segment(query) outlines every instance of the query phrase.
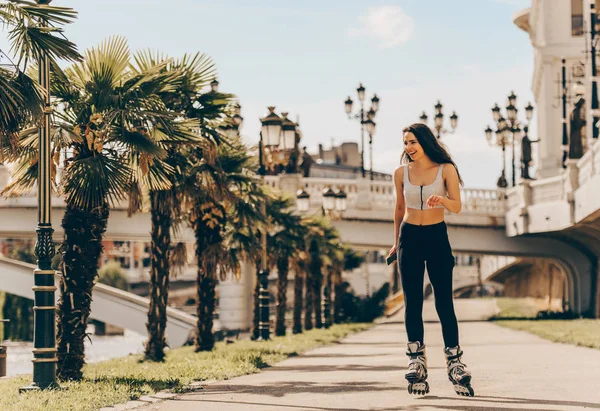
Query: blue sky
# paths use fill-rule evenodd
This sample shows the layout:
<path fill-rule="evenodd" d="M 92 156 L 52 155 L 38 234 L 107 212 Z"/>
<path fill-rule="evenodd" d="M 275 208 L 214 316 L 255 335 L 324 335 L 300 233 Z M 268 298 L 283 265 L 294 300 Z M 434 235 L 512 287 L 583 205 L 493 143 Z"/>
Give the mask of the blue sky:
<path fill-rule="evenodd" d="M 223 0 L 210 2 L 201 0 L 106 0 L 102 2 L 76 0 L 55 0 L 52 4 L 76 8 L 79 20 L 67 29 L 67 36 L 83 50 L 114 34 L 126 36 L 132 51 L 149 48 L 174 56 L 200 51 L 212 56 L 217 66 L 222 90 L 236 94 L 240 100 L 244 122 L 242 133 L 248 142 L 257 142 L 260 125 L 258 117 L 266 115 L 268 105 L 275 105 L 278 111 L 289 111 L 292 120 L 299 116 L 304 138 L 302 144 L 315 149 L 319 141 L 329 148 L 332 139 L 337 143 L 359 139 L 359 125 L 345 116 L 343 102 L 349 94 L 355 101 L 358 82 L 365 84 L 368 99 L 375 91 L 381 99 L 374 145 L 375 170 L 390 172 L 398 165 L 402 147 L 402 128 L 417 119 L 423 109 L 431 116 L 436 100 L 441 99 L 447 116 L 455 109 L 460 118 L 457 133 L 443 137 L 459 165 L 468 187 L 493 187 L 501 169 L 501 151 L 486 145 L 483 130 L 491 120 L 490 108 L 496 102 L 502 105 L 512 89 L 520 98 L 520 109 L 533 98 L 530 91 L 533 56 L 528 36 L 512 23 L 514 12 L 529 6 L 530 0 L 390 0 L 386 1 L 326 0 L 279 1 L 265 0 Z M 5 35 L 0 35 L 0 48 L 7 49 Z M 483 165 L 474 166 L 479 158 Z"/>

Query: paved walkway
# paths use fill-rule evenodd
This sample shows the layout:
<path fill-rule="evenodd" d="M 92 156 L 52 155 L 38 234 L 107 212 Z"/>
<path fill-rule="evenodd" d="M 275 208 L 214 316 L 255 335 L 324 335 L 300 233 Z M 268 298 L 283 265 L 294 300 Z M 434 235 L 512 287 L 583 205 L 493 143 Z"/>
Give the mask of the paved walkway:
<path fill-rule="evenodd" d="M 404 355 L 405 331 L 400 321 L 375 325 L 371 330 L 354 335 L 335 345 L 314 350 L 305 355 L 288 359 L 260 373 L 208 385 L 198 392 L 185 394 L 163 403 L 150 406 L 143 409 L 166 411 L 275 411 L 296 410 L 319 411 L 342 410 L 348 411 L 429 410 L 489 410 L 502 411 L 525 410 L 569 410 L 600 409 L 600 351 L 550 342 L 524 332 L 512 331 L 487 322 L 461 322 L 460 327 L 462 345 L 465 352 L 464 360 L 473 375 L 474 398 L 465 398 L 456 395 L 445 373 L 439 322 L 425 322 L 431 392 L 425 397 L 415 397 L 408 394 L 403 376 L 406 369 L 406 359 Z M 456 300 L 459 319 L 469 319 L 466 314 L 474 314 L 477 304 L 470 300 Z M 425 319 L 434 320 L 432 303 L 426 302 Z M 496 307 L 488 301 L 478 308 L 492 310 Z"/>

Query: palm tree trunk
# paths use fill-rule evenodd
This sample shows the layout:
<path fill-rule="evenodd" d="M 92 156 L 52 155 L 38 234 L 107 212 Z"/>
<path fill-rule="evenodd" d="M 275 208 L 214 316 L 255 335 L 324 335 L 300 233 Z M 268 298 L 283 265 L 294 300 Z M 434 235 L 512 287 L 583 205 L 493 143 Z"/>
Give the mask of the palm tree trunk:
<path fill-rule="evenodd" d="M 310 271 L 306 271 L 306 286 L 305 305 L 304 328 L 306 331 L 313 329 L 313 322 L 312 317 L 314 309 L 313 306 L 314 300 L 313 296 L 314 290 L 314 284 L 313 286 L 314 279 Z"/>
<path fill-rule="evenodd" d="M 62 223 L 65 238 L 61 248 L 62 254 L 62 277 L 60 285 L 61 292 L 57 307 L 57 321 L 58 377 L 62 380 L 82 380 L 82 369 L 85 363 L 84 344 L 88 319 L 91 310 L 92 290 L 97 275 L 99 258 L 102 252 L 102 240 L 106 227 L 109 215 L 108 203 L 92 210 L 81 210 L 68 203 Z"/>
<path fill-rule="evenodd" d="M 166 312 L 168 300 L 169 274 L 169 252 L 171 244 L 172 211 L 170 206 L 171 195 L 170 191 L 154 191 L 150 193 L 152 226 L 151 231 L 151 259 L 150 282 L 150 300 L 147 323 L 148 339 L 145 345 L 145 359 L 152 361 L 163 361 L 165 356 L 164 350 L 167 346 L 166 337 Z"/>
<path fill-rule="evenodd" d="M 342 300 L 343 288 L 342 284 L 341 275 L 338 271 L 335 275 L 334 288 L 335 292 L 334 293 L 334 323 L 339 325 L 342 321 Z"/>
<path fill-rule="evenodd" d="M 288 256 L 280 256 L 277 261 L 278 279 L 278 295 L 277 300 L 276 321 L 275 334 L 278 336 L 285 336 L 286 334 L 285 316 L 287 307 L 287 293 L 288 283 L 289 261 Z"/>
<path fill-rule="evenodd" d="M 206 351 L 211 351 L 214 347 L 215 341 L 214 336 L 212 331 L 213 327 L 213 318 L 215 307 L 215 297 L 216 281 L 214 278 L 214 263 L 205 262 L 206 271 L 202 268 L 198 267 L 197 282 L 197 294 L 198 298 L 197 313 L 197 325 L 198 329 L 195 341 L 195 352 Z"/>
<path fill-rule="evenodd" d="M 303 298 L 304 278 L 301 271 L 298 268 L 295 273 L 294 286 L 294 297 L 293 320 L 293 333 L 295 334 L 302 333 L 302 318 Z"/>
<path fill-rule="evenodd" d="M 254 340 L 258 339 L 260 335 L 259 325 L 260 319 L 260 308 L 259 303 L 260 283 L 259 279 L 260 267 L 260 262 L 256 262 L 256 273 L 255 278 L 256 282 L 253 296 L 254 300 L 254 304 L 253 319 L 252 328 L 251 339 Z"/>
<path fill-rule="evenodd" d="M 313 284 L 314 288 L 313 295 L 314 301 L 315 323 L 315 328 L 323 328 L 322 311 L 322 285 L 323 281 L 322 274 L 319 267 L 319 272 L 316 273 Z"/>
<path fill-rule="evenodd" d="M 332 301 L 331 297 L 332 287 L 332 273 L 331 268 L 326 275 L 326 282 L 324 292 L 324 301 L 323 308 L 324 312 L 323 314 L 324 320 L 324 324 L 325 328 L 329 328 L 332 324 L 332 313 L 331 309 Z"/>

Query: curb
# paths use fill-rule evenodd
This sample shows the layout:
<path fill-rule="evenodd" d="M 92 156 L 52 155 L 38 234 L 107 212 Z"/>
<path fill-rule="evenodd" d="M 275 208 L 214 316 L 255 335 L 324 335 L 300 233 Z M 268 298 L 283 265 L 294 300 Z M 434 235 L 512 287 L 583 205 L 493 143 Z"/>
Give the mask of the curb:
<path fill-rule="evenodd" d="M 186 391 L 181 393 L 174 393 L 170 390 L 163 390 L 151 395 L 145 395 L 136 400 L 132 400 L 122 404 L 116 404 L 102 408 L 98 411 L 121 411 L 139 409 L 150 405 L 157 404 L 176 397 L 180 395 L 202 390 L 204 386 L 218 382 L 217 380 L 208 380 L 206 381 L 199 381 L 193 382 L 188 386 Z"/>

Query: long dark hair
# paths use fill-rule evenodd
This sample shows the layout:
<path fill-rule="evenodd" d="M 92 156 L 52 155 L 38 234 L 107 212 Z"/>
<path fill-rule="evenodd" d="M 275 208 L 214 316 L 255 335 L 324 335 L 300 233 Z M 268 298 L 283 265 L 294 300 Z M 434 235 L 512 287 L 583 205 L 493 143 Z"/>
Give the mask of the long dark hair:
<path fill-rule="evenodd" d="M 403 133 L 410 132 L 415 135 L 416 138 L 427 156 L 434 162 L 438 164 L 452 164 L 455 168 L 457 172 L 460 184 L 465 185 L 455 163 L 452 159 L 446 148 L 439 141 L 434 135 L 431 130 L 427 125 L 420 123 L 415 123 L 403 129 Z M 405 164 L 413 161 L 404 150 L 400 161 Z"/>

